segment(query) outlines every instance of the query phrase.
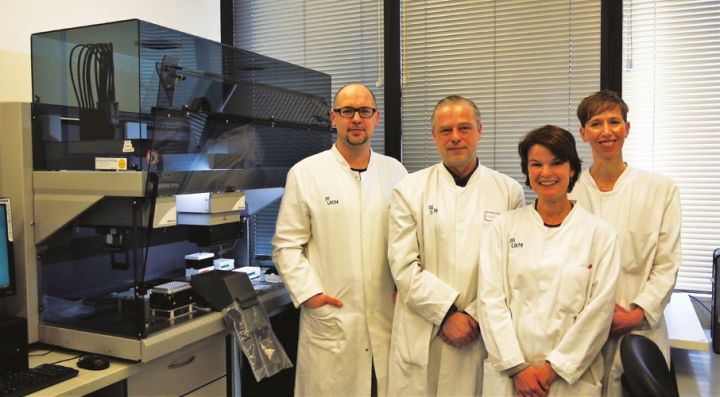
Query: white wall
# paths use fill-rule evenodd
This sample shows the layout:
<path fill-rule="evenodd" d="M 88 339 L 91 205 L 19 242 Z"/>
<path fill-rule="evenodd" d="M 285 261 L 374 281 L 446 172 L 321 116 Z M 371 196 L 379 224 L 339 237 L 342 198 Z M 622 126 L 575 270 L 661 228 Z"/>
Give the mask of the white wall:
<path fill-rule="evenodd" d="M 101 0 L 27 0 L 23 1 L 11 0 L 0 0 L 0 101 L 31 101 L 32 94 L 31 81 L 30 38 L 32 33 L 127 19 L 136 18 L 220 42 L 220 0 L 115 0 L 111 1 Z"/>

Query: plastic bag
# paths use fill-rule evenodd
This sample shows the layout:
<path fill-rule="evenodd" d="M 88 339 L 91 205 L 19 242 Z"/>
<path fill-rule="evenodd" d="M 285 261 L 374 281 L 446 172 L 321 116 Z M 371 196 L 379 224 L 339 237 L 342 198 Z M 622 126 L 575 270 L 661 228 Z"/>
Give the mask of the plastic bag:
<path fill-rule="evenodd" d="M 97 311 L 93 306 L 84 302 L 84 300 L 69 300 L 49 295 L 43 295 L 42 300 L 44 308 L 43 315 L 43 320 L 46 321 L 57 322 L 89 315 L 93 314 Z"/>
<path fill-rule="evenodd" d="M 262 305 L 258 304 L 244 309 L 236 302 L 223 310 L 223 317 L 226 323 L 234 332 L 236 340 L 250 363 L 255 378 L 258 382 L 264 378 L 269 377 L 286 368 L 291 368 L 292 364 L 272 329 L 266 313 Z"/>

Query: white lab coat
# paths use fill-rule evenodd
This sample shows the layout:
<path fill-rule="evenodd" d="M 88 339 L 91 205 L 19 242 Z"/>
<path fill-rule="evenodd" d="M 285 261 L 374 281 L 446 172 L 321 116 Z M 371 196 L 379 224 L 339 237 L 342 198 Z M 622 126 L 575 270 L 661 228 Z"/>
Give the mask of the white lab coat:
<path fill-rule="evenodd" d="M 581 175 L 570 196 L 594 214 L 606 220 L 615 227 L 620 240 L 622 265 L 617 287 L 616 302 L 627 309 L 634 303 L 644 309 L 646 320 L 643 325 L 631 333 L 644 335 L 653 340 L 659 346 L 669 365 L 670 355 L 670 346 L 663 313 L 672 293 L 681 260 L 681 243 L 680 238 L 681 216 L 680 198 L 677 186 L 668 178 L 655 173 L 636 169 L 628 166 L 610 192 L 601 192 L 588 171 Z M 604 349 L 607 367 L 606 395 L 621 396 L 621 382 L 622 369 L 617 338 L 610 338 Z"/>
<path fill-rule="evenodd" d="M 330 150 L 314 155 L 299 162 L 289 171 L 273 241 L 273 259 L 296 307 L 315 294 L 322 292 L 340 299 L 344 305 L 340 308 L 328 305 L 315 309 L 301 307 L 295 392 L 296 396 L 369 396 L 371 391 L 371 370 L 374 363 L 380 397 L 385 395 L 387 380 L 387 365 L 393 307 L 392 299 L 393 283 L 387 262 L 387 216 L 392 188 L 407 172 L 397 160 L 372 152 L 367 171 L 360 173 L 352 170 L 334 145 Z"/>
<path fill-rule="evenodd" d="M 611 226 L 576 204 L 561 225 L 555 229 L 546 227 L 537 211 L 530 206 L 498 216 L 484 239 L 480 256 L 478 304 L 482 333 L 489 356 L 484 369 L 484 396 L 516 396 L 511 378 L 503 372 L 523 363 L 538 364 L 549 361 L 559 376 L 550 389 L 550 396 L 567 396 L 600 395 L 603 366 L 601 351 L 609 331 L 613 312 L 616 281 L 620 266 L 616 235 Z"/>
<path fill-rule="evenodd" d="M 394 317 L 389 369 L 389 396 L 449 395 L 453 396 L 478 395 L 482 384 L 482 362 L 486 354 L 481 338 L 461 348 L 450 347 L 437 336 L 441 322 L 454 301 L 459 309 L 476 317 L 477 267 L 480 239 L 485 229 L 496 215 L 524 204 L 523 190 L 517 182 L 506 176 L 483 166 L 479 165 L 465 187 L 457 186 L 448 170 L 440 163 L 412 174 L 402 180 L 394 190 L 390 213 L 389 242 L 389 260 L 398 293 Z"/>

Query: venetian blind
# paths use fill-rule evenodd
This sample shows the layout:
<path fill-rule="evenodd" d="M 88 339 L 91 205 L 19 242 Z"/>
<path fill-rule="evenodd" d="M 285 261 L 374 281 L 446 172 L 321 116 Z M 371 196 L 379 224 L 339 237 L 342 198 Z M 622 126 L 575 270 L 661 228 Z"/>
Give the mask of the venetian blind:
<path fill-rule="evenodd" d="M 476 102 L 482 114 L 483 136 L 478 149 L 479 158 L 483 164 L 513 177 L 524 185 L 517 148 L 520 139 L 530 130 L 545 124 L 555 124 L 571 131 L 577 137 L 580 154 L 587 166 L 591 161 L 590 149 L 580 141 L 575 110 L 580 100 L 599 88 L 600 70 L 600 2 L 595 0 L 549 1 L 522 0 L 478 1 L 417 0 L 402 2 L 402 53 L 403 65 L 402 144 L 403 162 L 410 172 L 440 161 L 431 139 L 430 118 L 433 106 L 441 98 L 452 93 L 465 96 Z M 526 197 L 535 197 L 526 187 Z"/>
<path fill-rule="evenodd" d="M 349 2 L 333 0 L 276 1 L 272 0 L 234 0 L 234 43 L 237 47 L 329 74 L 332 79 L 332 93 L 348 82 L 362 82 L 373 90 L 377 98 L 377 105 L 381 112 L 381 121 L 372 138 L 372 147 L 376 152 L 384 153 L 383 24 L 383 0 L 362 0 Z"/>
<path fill-rule="evenodd" d="M 720 1 L 692 0 L 683 1 L 673 0 L 626 0 L 624 4 L 623 39 L 623 97 L 630 107 L 629 120 L 631 124 L 630 136 L 625 144 L 625 158 L 628 163 L 669 176 L 678 184 L 681 195 L 683 220 L 682 229 L 682 263 L 675 288 L 687 290 L 711 291 L 712 259 L 713 249 L 720 247 L 720 125 L 717 120 L 720 112 Z"/>

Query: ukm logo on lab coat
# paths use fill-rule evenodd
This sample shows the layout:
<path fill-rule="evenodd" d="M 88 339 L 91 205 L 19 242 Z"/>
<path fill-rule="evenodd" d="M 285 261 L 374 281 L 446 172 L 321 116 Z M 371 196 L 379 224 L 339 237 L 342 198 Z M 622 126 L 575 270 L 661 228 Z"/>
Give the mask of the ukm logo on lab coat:
<path fill-rule="evenodd" d="M 509 241 L 511 249 L 512 248 L 522 248 L 524 243 L 516 241 L 516 239 L 511 237 Z"/>
<path fill-rule="evenodd" d="M 335 199 L 331 199 L 330 196 L 326 196 L 325 199 L 326 204 L 329 205 L 335 205 L 339 204 L 339 200 Z"/>
<path fill-rule="evenodd" d="M 434 205 L 430 204 L 432 205 L 428 205 L 428 209 L 429 215 L 437 214 L 438 212 L 438 208 L 435 208 Z"/>

